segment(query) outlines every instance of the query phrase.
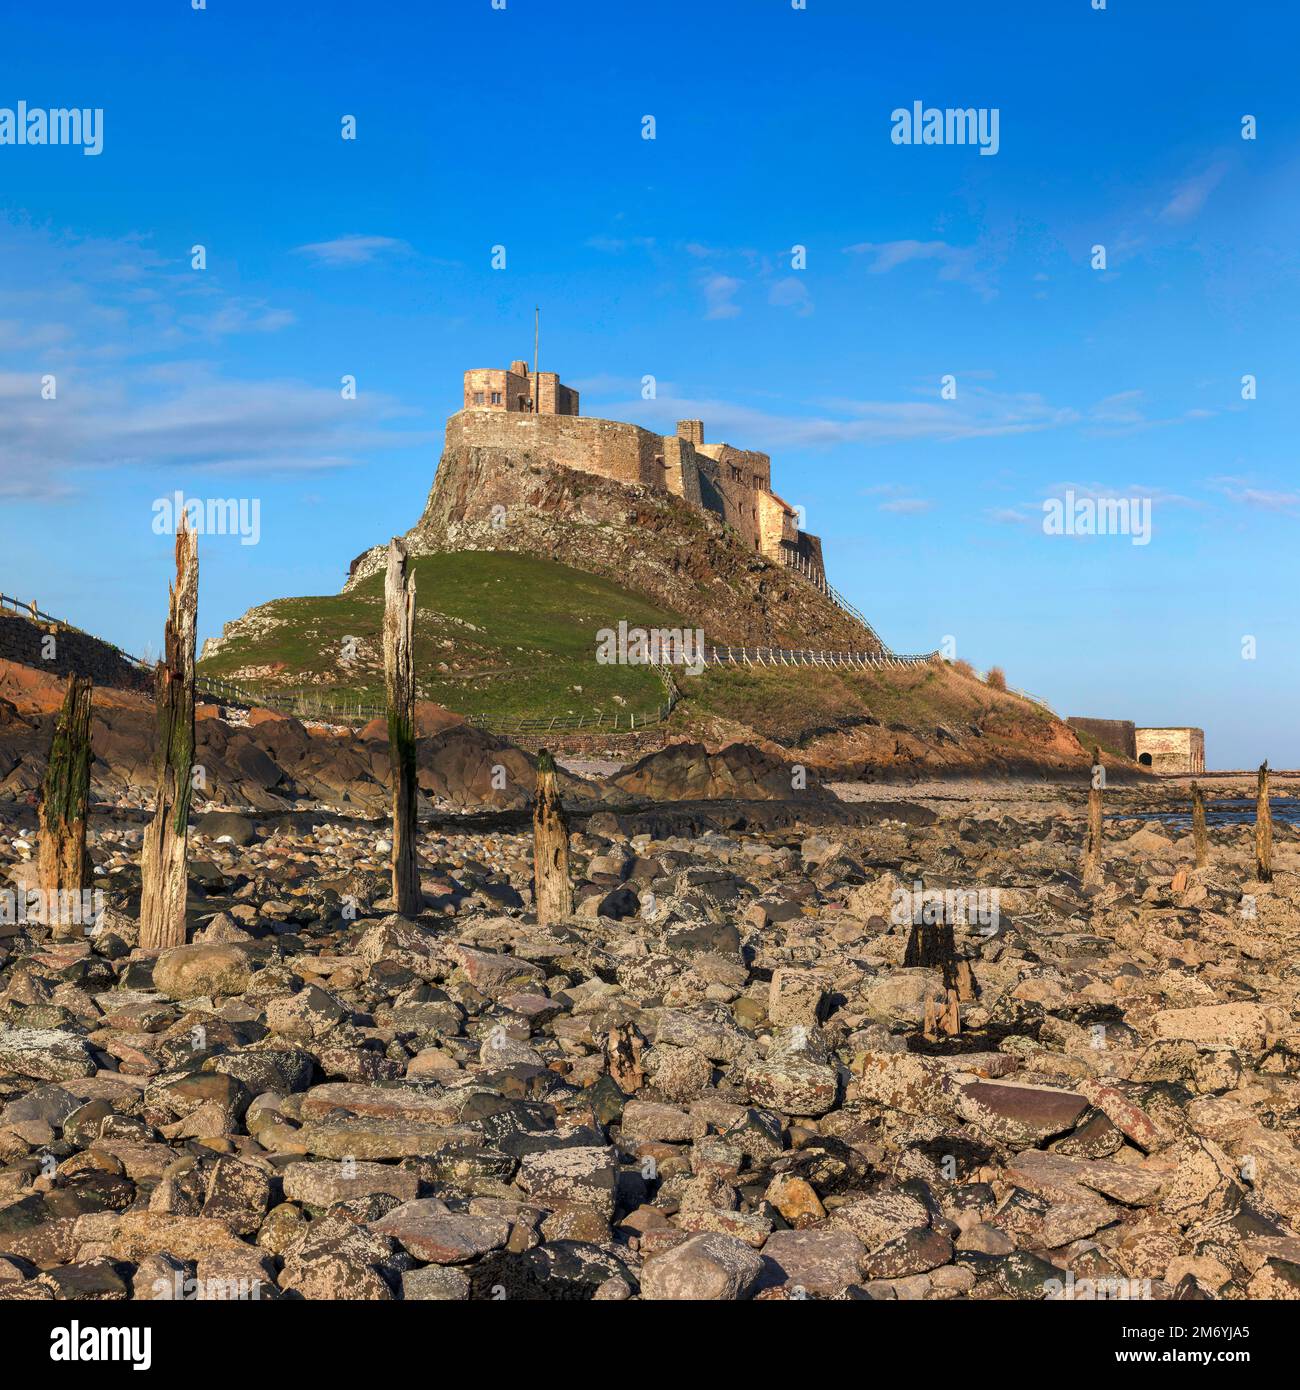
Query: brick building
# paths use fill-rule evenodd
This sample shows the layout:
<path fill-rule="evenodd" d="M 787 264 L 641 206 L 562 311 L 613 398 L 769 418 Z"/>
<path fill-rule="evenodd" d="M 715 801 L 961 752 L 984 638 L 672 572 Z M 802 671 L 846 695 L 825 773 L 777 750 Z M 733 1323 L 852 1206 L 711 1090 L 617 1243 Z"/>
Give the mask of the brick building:
<path fill-rule="evenodd" d="M 1144 728 L 1139 727 L 1134 730 L 1138 762 L 1158 772 L 1173 773 L 1202 773 L 1206 770 L 1204 732 L 1201 728 L 1186 727 Z"/>

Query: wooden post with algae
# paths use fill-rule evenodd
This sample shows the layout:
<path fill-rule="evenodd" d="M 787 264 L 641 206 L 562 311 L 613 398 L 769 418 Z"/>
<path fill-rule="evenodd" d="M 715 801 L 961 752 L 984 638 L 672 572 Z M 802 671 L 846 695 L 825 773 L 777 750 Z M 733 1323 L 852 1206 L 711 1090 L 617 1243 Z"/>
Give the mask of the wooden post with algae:
<path fill-rule="evenodd" d="M 143 950 L 155 952 L 185 944 L 188 821 L 192 795 L 195 736 L 195 650 L 198 582 L 197 534 L 186 527 L 183 513 L 175 541 L 176 580 L 169 590 L 169 612 L 166 624 L 164 658 L 158 665 L 155 678 L 156 725 L 158 742 L 155 811 L 143 839 L 140 943 Z"/>
<path fill-rule="evenodd" d="M 88 677 L 72 676 L 68 681 L 63 705 L 56 723 L 43 784 L 39 812 L 38 880 L 43 902 L 43 917 L 56 940 L 79 936 L 86 923 L 80 908 L 91 880 L 86 850 L 87 813 L 92 755 L 90 729 L 93 684 Z"/>
<path fill-rule="evenodd" d="M 392 841 L 391 858 L 393 897 L 396 911 L 403 916 L 417 916 L 423 907 L 416 854 L 417 814 L 417 780 L 414 657 L 415 578 L 403 545 L 395 538 L 390 541 L 386 578 L 383 624 L 383 646 L 392 787 Z"/>

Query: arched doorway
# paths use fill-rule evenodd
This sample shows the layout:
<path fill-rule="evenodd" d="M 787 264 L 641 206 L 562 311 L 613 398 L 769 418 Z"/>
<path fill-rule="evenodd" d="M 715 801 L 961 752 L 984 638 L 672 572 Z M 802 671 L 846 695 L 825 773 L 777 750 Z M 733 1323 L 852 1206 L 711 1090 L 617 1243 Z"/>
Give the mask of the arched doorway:
<path fill-rule="evenodd" d="M 1148 767 L 1152 765 L 1152 755 L 1148 752 L 1144 752 L 1139 755 L 1138 760 L 1140 764 Z"/>

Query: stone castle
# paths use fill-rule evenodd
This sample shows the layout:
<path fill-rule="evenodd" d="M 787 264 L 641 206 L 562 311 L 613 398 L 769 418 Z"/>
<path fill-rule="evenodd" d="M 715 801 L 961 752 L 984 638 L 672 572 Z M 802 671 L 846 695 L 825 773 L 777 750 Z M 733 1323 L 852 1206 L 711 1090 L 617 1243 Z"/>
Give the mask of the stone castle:
<path fill-rule="evenodd" d="M 538 453 L 552 463 L 673 494 L 717 516 L 739 535 L 746 546 L 778 564 L 796 567 L 824 582 L 820 539 L 799 529 L 796 510 L 771 490 L 771 461 L 769 455 L 721 443 L 705 444 L 702 420 L 679 421 L 675 435 L 662 436 L 633 424 L 579 415 L 579 392 L 561 383 L 556 373 L 530 371 L 525 361 L 514 360 L 507 369 L 474 369 L 464 372 L 464 407 L 447 421 L 447 446 L 494 447 Z"/>

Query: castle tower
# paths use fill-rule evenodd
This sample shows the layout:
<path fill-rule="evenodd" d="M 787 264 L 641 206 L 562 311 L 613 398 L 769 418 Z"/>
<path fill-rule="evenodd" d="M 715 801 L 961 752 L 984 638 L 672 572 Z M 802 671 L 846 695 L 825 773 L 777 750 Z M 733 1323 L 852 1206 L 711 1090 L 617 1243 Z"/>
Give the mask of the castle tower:
<path fill-rule="evenodd" d="M 463 374 L 463 410 L 482 409 L 521 413 L 556 414 L 574 416 L 579 415 L 579 392 L 561 383 L 557 373 L 551 372 L 532 373 L 526 361 L 517 358 L 505 369 L 471 369 Z"/>

